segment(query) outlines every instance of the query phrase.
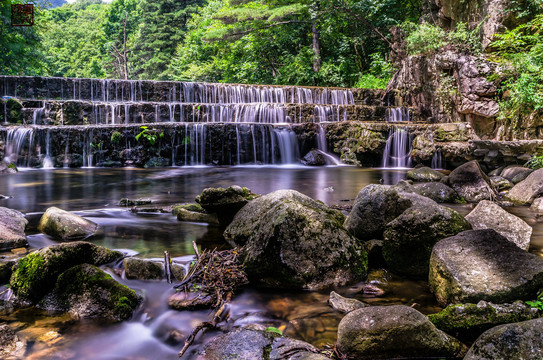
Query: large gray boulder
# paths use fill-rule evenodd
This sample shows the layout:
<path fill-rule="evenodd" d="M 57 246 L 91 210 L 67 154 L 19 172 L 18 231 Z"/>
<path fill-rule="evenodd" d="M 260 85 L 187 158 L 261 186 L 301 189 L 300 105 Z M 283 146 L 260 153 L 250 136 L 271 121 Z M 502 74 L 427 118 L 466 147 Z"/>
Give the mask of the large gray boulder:
<path fill-rule="evenodd" d="M 513 360 L 543 359 L 543 318 L 521 322 L 497 326 L 483 333 L 475 342 L 468 352 L 464 360 L 494 360 L 498 359 Z"/>
<path fill-rule="evenodd" d="M 93 222 L 73 213 L 54 207 L 49 207 L 40 220 L 38 227 L 38 230 L 57 239 L 65 241 L 79 240 L 84 239 L 95 234 L 98 229 L 98 225 Z"/>
<path fill-rule="evenodd" d="M 425 315 L 410 307 L 402 305 L 392 306 L 375 306 L 364 308 L 350 312 L 341 321 L 338 328 L 338 337 L 337 344 L 338 350 L 349 358 L 360 359 L 419 358 L 428 357 L 456 357 L 460 355 L 463 349 L 463 345 L 455 339 L 440 331 L 429 321 Z"/>
<path fill-rule="evenodd" d="M 28 222 L 25 218 L 23 214 L 15 210 L 3 207 L 0 207 L 0 250 L 8 250 L 21 247 L 24 247 L 28 245 L 25 234 L 25 228 Z"/>
<path fill-rule="evenodd" d="M 234 247 L 239 246 L 249 279 L 264 286 L 292 288 L 319 289 L 361 280 L 365 276 L 367 268 L 367 257 L 358 240 L 351 236 L 343 227 L 344 216 L 338 211 L 331 209 L 324 204 L 293 190 L 279 190 L 253 200 L 241 209 L 224 232 L 225 239 Z"/>
<path fill-rule="evenodd" d="M 524 179 L 535 170 L 528 168 L 520 166 L 513 165 L 505 167 L 502 171 L 501 170 L 500 176 L 512 182 L 514 178 L 520 179 Z"/>
<path fill-rule="evenodd" d="M 31 301 L 35 303 L 54 288 L 57 279 L 60 274 L 76 265 L 85 263 L 98 266 L 109 263 L 122 258 L 123 254 L 88 242 L 79 241 L 52 245 L 34 252 L 19 260 L 18 264 L 14 270 L 10 280 L 10 287 L 19 299 Z"/>
<path fill-rule="evenodd" d="M 440 172 L 428 167 L 421 167 L 413 169 L 407 171 L 406 176 L 407 180 L 412 180 L 418 182 L 437 182 L 441 180 L 445 175 Z"/>
<path fill-rule="evenodd" d="M 491 184 L 489 179 L 480 168 L 479 164 L 475 159 L 458 167 L 450 173 L 447 179 L 447 183 L 462 197 L 468 202 L 476 203 L 482 200 L 491 200 L 496 197 L 496 193 Z"/>
<path fill-rule="evenodd" d="M 437 300 L 443 306 L 456 303 L 476 303 L 481 300 L 490 301 L 496 303 L 512 302 L 518 299 L 527 300 L 536 298 L 537 293 L 543 286 L 543 259 L 535 255 L 526 252 L 492 229 L 466 231 L 454 236 L 439 241 L 434 247 L 430 261 L 429 285 Z"/>
<path fill-rule="evenodd" d="M 250 189 L 235 185 L 225 188 L 207 188 L 202 191 L 202 193 L 195 198 L 196 202 L 209 214 L 217 214 L 219 222 L 222 226 L 228 226 L 238 211 L 251 200 L 257 197 L 257 194 L 252 193 Z"/>
<path fill-rule="evenodd" d="M 48 310 L 59 311 L 65 311 L 77 318 L 96 319 L 109 322 L 117 322 L 129 319 L 134 311 L 142 301 L 141 297 L 137 295 L 135 291 L 119 283 L 110 276 L 95 266 L 88 264 L 79 264 L 63 272 L 58 278 L 53 292 L 45 297 L 40 304 Z"/>
<path fill-rule="evenodd" d="M 409 197 L 414 205 L 406 210 L 399 216 L 386 225 L 384 233 L 383 248 L 383 257 L 389 268 L 398 273 L 417 278 L 426 278 L 431 254 L 434 244 L 443 239 L 465 230 L 471 229 L 471 225 L 456 211 L 438 204 L 431 200 L 415 194 L 402 194 L 402 196 Z"/>
<path fill-rule="evenodd" d="M 482 200 L 465 218 L 472 226 L 473 230 L 488 229 L 493 229 L 497 232 L 502 235 L 515 244 L 520 248 L 524 250 L 528 250 L 530 243 L 532 231 L 532 227 L 518 217 L 509 213 L 498 205 L 490 201 Z"/>
<path fill-rule="evenodd" d="M 397 189 L 384 185 L 368 185 L 359 192 L 356 198 L 352 209 L 345 221 L 345 228 L 360 240 L 382 239 L 385 225 L 397 217 L 413 204 L 409 200 L 401 197 Z"/>
<path fill-rule="evenodd" d="M 534 199 L 543 195 L 543 168 L 533 172 L 524 180 L 515 185 L 509 192 L 505 197 L 510 201 L 520 205 L 527 204 L 531 204 L 534 200 Z"/>
<path fill-rule="evenodd" d="M 439 203 L 452 203 L 459 202 L 460 198 L 456 192 L 450 187 L 443 183 L 439 182 L 427 182 L 421 183 L 411 184 L 407 181 L 400 181 L 394 188 L 398 189 L 398 191 L 405 192 L 409 192 L 417 194 L 431 199 Z"/>

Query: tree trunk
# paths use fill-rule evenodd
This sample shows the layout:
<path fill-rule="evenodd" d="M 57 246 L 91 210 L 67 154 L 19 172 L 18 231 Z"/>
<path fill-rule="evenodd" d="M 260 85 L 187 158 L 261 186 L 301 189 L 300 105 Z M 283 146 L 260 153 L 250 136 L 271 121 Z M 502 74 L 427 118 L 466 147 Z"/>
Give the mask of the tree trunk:
<path fill-rule="evenodd" d="M 317 28 L 315 20 L 313 20 L 312 25 L 312 29 L 313 51 L 313 70 L 318 73 L 321 67 L 320 45 L 320 37 Z"/>

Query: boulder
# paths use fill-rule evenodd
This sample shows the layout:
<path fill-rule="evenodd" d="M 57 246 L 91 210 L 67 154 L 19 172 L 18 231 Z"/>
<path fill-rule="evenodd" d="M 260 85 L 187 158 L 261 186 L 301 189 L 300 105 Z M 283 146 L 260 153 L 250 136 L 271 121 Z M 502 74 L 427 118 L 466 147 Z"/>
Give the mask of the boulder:
<path fill-rule="evenodd" d="M 148 260 L 141 259 L 131 257 L 123 259 L 123 262 L 125 273 L 127 279 L 152 280 L 158 280 L 162 279 L 163 271 L 163 263 L 155 262 Z"/>
<path fill-rule="evenodd" d="M 310 151 L 309 151 L 301 160 L 304 165 L 313 166 L 323 166 L 327 164 L 326 158 L 324 154 L 319 150 L 314 149 Z"/>
<path fill-rule="evenodd" d="M 473 342 L 477 337 L 487 330 L 498 325 L 528 320 L 538 317 L 538 313 L 536 309 L 532 309 L 525 303 L 520 301 L 510 304 L 493 304 L 485 301 L 481 301 L 476 304 L 467 304 L 449 305 L 439 313 L 429 315 L 428 318 L 437 328 L 463 341 Z"/>
<path fill-rule="evenodd" d="M 513 179 L 518 178 L 516 179 L 521 179 L 520 182 L 535 170 L 528 168 L 520 166 L 512 165 L 504 168 L 500 174 L 501 177 L 513 182 Z"/>
<path fill-rule="evenodd" d="M 483 333 L 476 341 L 469 350 L 464 359 L 465 360 L 488 360 L 503 359 L 512 360 L 539 359 L 543 358 L 543 318 L 540 318 L 527 321 L 497 326 Z"/>
<path fill-rule="evenodd" d="M 198 212 L 203 213 L 205 212 L 201 205 L 196 203 L 186 203 L 188 204 L 184 204 L 174 205 L 172 208 L 172 213 L 173 215 L 177 215 L 180 209 L 189 210 L 187 211 L 194 212 Z"/>
<path fill-rule="evenodd" d="M 537 293 L 543 286 L 543 259 L 535 255 L 526 252 L 492 229 L 466 231 L 459 234 L 439 241 L 434 247 L 430 261 L 429 285 L 439 304 L 443 305 L 470 302 L 475 303 L 482 300 L 498 303 L 512 302 L 518 299 L 527 300 L 536 298 Z"/>
<path fill-rule="evenodd" d="M 209 309 L 218 301 L 215 295 L 202 292 L 203 291 L 190 291 L 186 293 L 183 291 L 177 291 L 168 297 L 168 305 L 169 307 L 179 311 L 190 310 Z"/>
<path fill-rule="evenodd" d="M 252 193 L 250 189 L 235 185 L 227 188 L 205 188 L 200 195 L 196 197 L 196 201 L 207 213 L 216 213 L 218 217 L 219 221 L 222 226 L 227 226 L 232 220 L 237 212 L 251 200 L 259 196 L 253 193 Z"/>
<path fill-rule="evenodd" d="M 311 345 L 302 341 L 282 337 L 278 334 L 272 331 L 260 330 L 258 325 L 251 325 L 244 328 L 240 328 L 219 336 L 213 339 L 205 346 L 203 351 L 199 355 L 197 360 L 231 360 L 240 359 L 263 360 L 324 360 L 329 359 L 328 357 L 318 354 L 318 349 Z"/>
<path fill-rule="evenodd" d="M 430 357 L 456 357 L 460 355 L 464 346 L 459 342 L 438 329 L 422 314 L 413 308 L 402 305 L 394 305 L 392 306 L 375 306 L 364 308 L 350 312 L 341 321 L 338 328 L 337 349 L 349 358 L 360 359 L 417 358 Z"/>
<path fill-rule="evenodd" d="M 190 211 L 182 208 L 178 208 L 177 211 L 177 219 L 180 221 L 193 222 L 206 223 L 210 225 L 220 225 L 219 219 L 216 214 L 210 214 L 203 212 Z"/>
<path fill-rule="evenodd" d="M 234 219 L 224 232 L 225 239 L 234 247 L 239 247 L 250 280 L 265 286 L 291 288 L 319 289 L 361 280 L 365 276 L 367 268 L 367 256 L 360 243 L 343 228 L 344 216 L 339 211 L 331 209 L 321 202 L 312 199 L 294 190 L 279 190 L 253 200 L 237 213 Z"/>
<path fill-rule="evenodd" d="M 458 167 L 450 173 L 447 179 L 448 185 L 452 187 L 456 192 L 468 202 L 476 203 L 482 200 L 490 200 L 494 199 L 496 195 L 495 191 L 492 187 L 489 179 L 482 171 L 478 162 L 474 160 L 464 164 Z"/>
<path fill-rule="evenodd" d="M 428 167 L 420 167 L 407 171 L 406 176 L 407 180 L 412 180 L 418 182 L 437 182 L 441 180 L 445 175 L 440 172 Z"/>
<path fill-rule="evenodd" d="M 524 180 L 515 185 L 509 192 L 506 196 L 508 200 L 519 205 L 530 204 L 538 197 L 543 196 L 543 168 L 537 170 L 533 172 Z"/>
<path fill-rule="evenodd" d="M 38 230 L 59 240 L 68 241 L 83 239 L 93 235 L 97 232 L 98 228 L 97 224 L 82 217 L 67 211 L 54 207 L 49 207 L 40 220 L 38 227 Z"/>
<path fill-rule="evenodd" d="M 434 182 L 418 183 L 413 185 L 406 181 L 400 181 L 395 187 L 400 191 L 405 192 L 409 192 L 417 194 L 431 199 L 439 203 L 452 203 L 459 202 L 460 198 L 456 192 L 450 187 L 440 182 Z"/>
<path fill-rule="evenodd" d="M 13 249 L 15 248 L 24 247 L 28 245 L 25 234 L 25 228 L 28 223 L 23 214 L 15 210 L 3 207 L 0 207 L 0 251 Z"/>
<path fill-rule="evenodd" d="M 352 209 L 345 221 L 345 228 L 356 237 L 361 240 L 382 239 L 385 225 L 397 217 L 413 204 L 407 199 L 401 198 L 398 191 L 392 187 L 384 185 L 368 185 L 359 192 L 356 198 Z"/>
<path fill-rule="evenodd" d="M 0 324 L 0 358 L 5 359 L 23 359 L 26 351 L 26 346 L 27 344 L 25 340 L 20 338 L 7 324 Z"/>
<path fill-rule="evenodd" d="M 498 176 L 492 176 L 489 178 L 492 186 L 498 191 L 500 191 L 509 190 L 513 185 L 510 181 L 502 177 Z"/>
<path fill-rule="evenodd" d="M 533 211 L 539 212 L 543 212 L 543 197 L 539 197 L 534 200 L 530 208 Z"/>
<path fill-rule="evenodd" d="M 16 266 L 16 261 L 10 260 L 0 259 L 0 284 L 4 284 L 8 283 L 12 273 L 12 269 L 15 264 Z"/>
<path fill-rule="evenodd" d="M 532 231 L 532 227 L 518 217 L 510 213 L 491 201 L 483 200 L 464 218 L 472 225 L 473 230 L 488 229 L 493 229 L 500 234 L 515 244 L 520 248 L 527 251 L 530 245 Z"/>
<path fill-rule="evenodd" d="M 42 300 L 41 305 L 48 310 L 65 311 L 78 318 L 99 319 L 103 321 L 117 322 L 129 319 L 134 311 L 143 300 L 135 291 L 119 283 L 110 276 L 95 266 L 88 264 L 79 264 L 63 272 L 58 278 L 53 292 Z"/>
<path fill-rule="evenodd" d="M 89 243 L 81 241 L 52 245 L 34 252 L 19 260 L 18 264 L 14 270 L 10 280 L 10 287 L 20 299 L 36 302 L 53 289 L 59 275 L 73 266 L 85 263 L 99 266 L 105 264 L 110 263 L 123 257 L 122 253 Z"/>
<path fill-rule="evenodd" d="M 343 313 L 348 313 L 355 310 L 365 307 L 370 306 L 364 303 L 363 302 L 353 298 L 347 298 L 342 296 L 338 294 L 334 291 L 332 291 L 329 298 L 328 303 L 333 309 Z"/>
<path fill-rule="evenodd" d="M 403 194 L 402 196 L 410 195 L 412 199 L 417 199 L 413 206 L 404 211 L 401 215 L 386 225 L 384 233 L 383 248 L 383 257 L 389 268 L 398 273 L 417 278 L 425 278 L 428 273 L 428 267 L 433 246 L 440 240 L 466 230 L 471 229 L 471 225 L 456 211 L 439 205 L 432 200 L 413 194 Z"/>

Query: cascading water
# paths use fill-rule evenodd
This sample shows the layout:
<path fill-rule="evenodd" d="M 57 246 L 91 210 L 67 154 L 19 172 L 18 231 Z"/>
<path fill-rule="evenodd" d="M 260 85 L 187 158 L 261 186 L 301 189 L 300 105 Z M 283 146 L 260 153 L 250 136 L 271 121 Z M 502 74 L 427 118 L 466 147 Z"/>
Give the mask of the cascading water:
<path fill-rule="evenodd" d="M 433 155 L 432 159 L 431 164 L 432 169 L 444 169 L 443 158 L 442 154 L 440 150 L 437 150 Z"/>
<path fill-rule="evenodd" d="M 9 129 L 7 133 L 4 160 L 7 163 L 12 163 L 18 166 L 28 166 L 30 154 L 32 150 L 31 146 L 33 142 L 34 133 L 35 129 L 26 127 L 18 128 Z M 27 156 L 25 163 L 25 152 Z"/>
<path fill-rule="evenodd" d="M 50 169 L 54 167 L 54 165 L 50 154 L 51 150 L 50 149 L 51 145 L 50 140 L 50 131 L 49 129 L 46 133 L 46 154 L 43 160 L 43 168 L 46 169 Z"/>
<path fill-rule="evenodd" d="M 382 168 L 409 168 L 411 164 L 412 137 L 408 130 L 408 129 L 396 126 L 392 126 L 389 132 L 383 154 L 382 163 Z M 386 114 L 386 121 L 391 122 L 402 122 L 409 121 L 409 113 L 408 109 L 402 108 L 388 108 Z"/>
<path fill-rule="evenodd" d="M 274 130 L 274 134 L 276 138 L 280 153 L 281 164 L 294 164 L 298 162 L 300 157 L 298 148 L 298 144 L 296 134 L 290 129 L 283 128 L 279 128 Z"/>

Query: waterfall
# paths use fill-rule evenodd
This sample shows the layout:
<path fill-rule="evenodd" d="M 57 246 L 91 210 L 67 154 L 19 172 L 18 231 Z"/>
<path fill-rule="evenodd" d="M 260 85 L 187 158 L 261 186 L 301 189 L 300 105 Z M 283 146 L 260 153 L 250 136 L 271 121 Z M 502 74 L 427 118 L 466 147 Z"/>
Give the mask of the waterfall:
<path fill-rule="evenodd" d="M 300 157 L 299 152 L 298 144 L 296 134 L 290 129 L 282 128 L 274 129 L 274 134 L 276 138 L 280 153 L 281 164 L 294 164 L 298 162 Z"/>
<path fill-rule="evenodd" d="M 410 116 L 409 109 L 402 107 L 396 107 L 394 108 L 387 108 L 386 110 L 385 117 L 385 121 L 392 122 L 409 122 L 410 120 Z"/>
<path fill-rule="evenodd" d="M 39 123 L 37 122 L 41 122 L 42 119 L 46 108 L 45 101 L 42 101 L 42 106 L 43 107 L 34 109 L 33 114 L 33 125 L 35 125 Z"/>
<path fill-rule="evenodd" d="M 433 155 L 431 163 L 431 168 L 434 169 L 444 169 L 443 158 L 442 154 L 440 150 L 437 150 Z"/>
<path fill-rule="evenodd" d="M 50 169 L 54 168 L 54 166 L 50 153 L 50 145 L 51 147 L 50 140 L 50 130 L 47 130 L 46 134 L 46 138 L 45 143 L 46 141 L 45 149 L 46 147 L 46 154 L 43 160 L 43 168 L 46 169 Z"/>
<path fill-rule="evenodd" d="M 10 128 L 7 132 L 4 161 L 8 163 L 12 163 L 18 166 L 29 165 L 30 161 L 32 148 L 31 148 L 33 140 L 35 129 L 26 127 L 22 127 L 18 128 Z M 24 161 L 24 152 L 25 144 L 27 144 L 27 150 L 26 154 L 27 158 L 25 163 Z"/>
<path fill-rule="evenodd" d="M 407 129 L 396 127 L 392 127 L 389 132 L 382 160 L 382 167 L 387 168 L 409 168 L 411 164 L 412 137 Z"/>

